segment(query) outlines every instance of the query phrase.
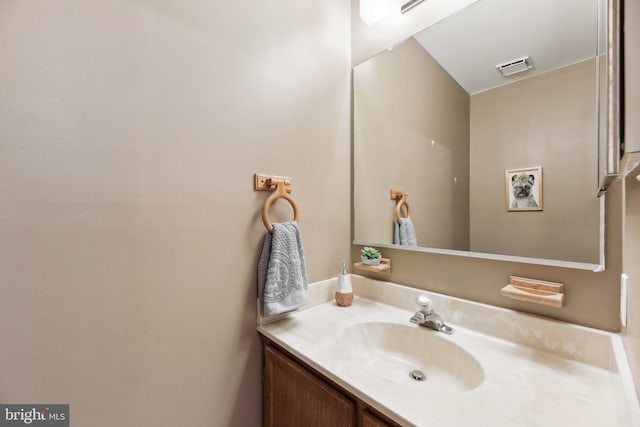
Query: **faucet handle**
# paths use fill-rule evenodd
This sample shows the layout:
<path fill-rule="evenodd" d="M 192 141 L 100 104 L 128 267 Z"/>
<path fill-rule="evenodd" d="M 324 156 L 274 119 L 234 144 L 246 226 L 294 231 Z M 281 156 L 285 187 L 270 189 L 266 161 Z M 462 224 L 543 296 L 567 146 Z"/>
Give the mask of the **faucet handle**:
<path fill-rule="evenodd" d="M 429 297 L 425 294 L 420 294 L 416 299 L 416 304 L 420 307 L 419 311 L 427 315 L 431 314 L 433 310 L 432 307 L 432 302 Z"/>

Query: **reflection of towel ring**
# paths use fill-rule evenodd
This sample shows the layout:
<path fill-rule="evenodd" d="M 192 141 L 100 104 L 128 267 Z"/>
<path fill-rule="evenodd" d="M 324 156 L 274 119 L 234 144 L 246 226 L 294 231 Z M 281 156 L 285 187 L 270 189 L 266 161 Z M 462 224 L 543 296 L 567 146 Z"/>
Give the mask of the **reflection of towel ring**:
<path fill-rule="evenodd" d="M 269 220 L 268 216 L 268 212 L 271 205 L 274 201 L 280 198 L 284 198 L 292 205 L 294 212 L 294 221 L 298 222 L 299 216 L 299 211 L 297 203 L 295 201 L 288 193 L 285 189 L 283 181 L 275 181 L 276 188 L 273 192 L 265 201 L 262 211 L 262 219 L 265 226 L 269 233 L 273 234 L 273 227 Z M 273 185 L 272 181 L 268 179 L 267 185 Z"/>
<path fill-rule="evenodd" d="M 401 221 L 401 209 L 404 204 L 407 213 L 406 218 L 409 219 L 411 215 L 411 212 L 409 204 L 407 200 L 407 194 L 402 194 L 402 195 L 398 202 L 396 206 L 396 214 L 397 222 L 400 223 Z"/>

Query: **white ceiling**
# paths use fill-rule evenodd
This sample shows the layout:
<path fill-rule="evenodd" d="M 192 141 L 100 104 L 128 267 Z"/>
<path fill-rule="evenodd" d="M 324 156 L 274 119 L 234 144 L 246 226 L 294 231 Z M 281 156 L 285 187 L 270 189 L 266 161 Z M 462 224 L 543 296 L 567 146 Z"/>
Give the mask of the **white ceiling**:
<path fill-rule="evenodd" d="M 596 53 L 598 0 L 479 0 L 468 7 L 416 35 L 415 38 L 468 93 L 473 94 L 594 57 Z M 531 71 L 504 78 L 495 66 L 525 56 L 531 56 L 534 67 Z"/>

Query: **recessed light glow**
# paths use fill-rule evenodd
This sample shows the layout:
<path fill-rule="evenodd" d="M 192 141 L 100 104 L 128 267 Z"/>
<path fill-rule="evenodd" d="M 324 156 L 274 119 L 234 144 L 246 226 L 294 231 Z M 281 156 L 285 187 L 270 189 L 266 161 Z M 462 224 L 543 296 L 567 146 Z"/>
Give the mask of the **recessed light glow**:
<path fill-rule="evenodd" d="M 360 17 L 367 25 L 372 25 L 380 21 L 392 13 L 397 7 L 397 2 L 393 0 L 360 0 Z"/>

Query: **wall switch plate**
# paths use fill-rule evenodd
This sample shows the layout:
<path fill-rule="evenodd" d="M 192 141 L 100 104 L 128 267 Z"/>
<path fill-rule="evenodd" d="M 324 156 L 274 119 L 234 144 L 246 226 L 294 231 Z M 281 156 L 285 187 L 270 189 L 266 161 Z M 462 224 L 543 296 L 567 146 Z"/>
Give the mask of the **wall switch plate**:
<path fill-rule="evenodd" d="M 620 317 L 621 323 L 623 328 L 626 328 L 627 324 L 627 317 L 628 283 L 629 278 L 627 274 L 623 273 L 621 275 L 621 288 L 620 311 Z"/>

